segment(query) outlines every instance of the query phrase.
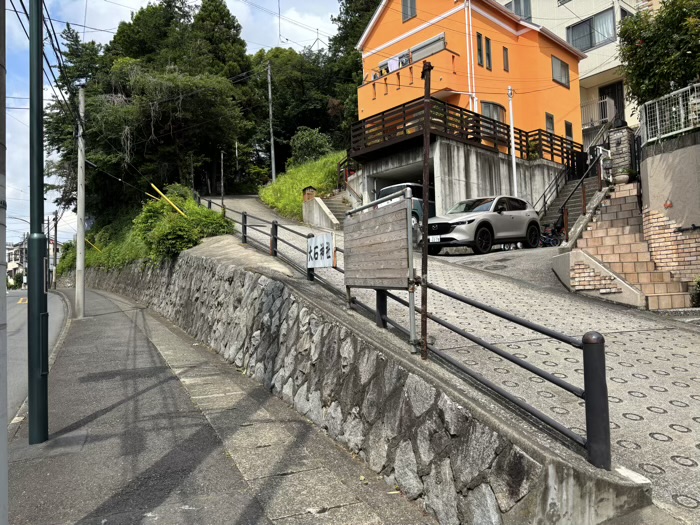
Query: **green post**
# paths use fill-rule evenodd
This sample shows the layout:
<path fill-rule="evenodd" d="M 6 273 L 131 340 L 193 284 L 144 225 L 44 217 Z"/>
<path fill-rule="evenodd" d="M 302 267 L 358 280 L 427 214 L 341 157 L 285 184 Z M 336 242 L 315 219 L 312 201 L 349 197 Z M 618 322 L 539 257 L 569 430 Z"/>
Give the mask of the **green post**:
<path fill-rule="evenodd" d="M 47 264 L 46 237 L 43 232 L 44 198 L 44 181 L 43 114 L 43 53 L 42 0 L 30 0 L 30 230 L 28 262 L 28 398 L 29 424 L 29 444 L 37 444 L 48 440 L 48 319 L 45 269 Z"/>

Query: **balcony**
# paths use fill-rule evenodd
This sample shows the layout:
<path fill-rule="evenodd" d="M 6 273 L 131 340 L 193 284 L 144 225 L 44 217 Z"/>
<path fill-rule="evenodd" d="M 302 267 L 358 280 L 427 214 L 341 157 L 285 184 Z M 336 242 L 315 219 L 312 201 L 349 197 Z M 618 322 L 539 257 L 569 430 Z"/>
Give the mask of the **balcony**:
<path fill-rule="evenodd" d="M 411 147 L 416 147 L 422 144 L 425 121 L 426 101 L 420 98 L 355 123 L 351 129 L 351 145 L 348 157 L 361 162 L 372 160 Z M 428 103 L 430 134 L 443 137 L 497 152 L 510 154 L 510 127 L 504 123 L 485 117 L 479 114 L 439 100 L 432 98 Z M 540 129 L 526 132 L 515 127 L 514 132 L 516 157 L 527 160 L 544 159 L 571 166 L 576 152 L 582 151 L 581 144 Z"/>
<path fill-rule="evenodd" d="M 405 65 L 391 72 L 373 79 L 368 80 L 358 88 L 359 117 L 368 118 L 372 116 L 409 102 L 422 95 L 424 90 L 424 85 L 421 78 L 424 60 L 428 59 L 434 68 L 431 81 L 432 93 L 451 94 L 455 92 L 467 92 L 467 83 L 466 62 L 458 60 L 460 55 L 445 48 L 428 56 L 415 60 L 409 56 Z"/>
<path fill-rule="evenodd" d="M 611 98 L 607 97 L 594 100 L 592 100 L 582 103 L 581 107 L 582 115 L 582 126 L 584 130 L 601 126 L 614 118 L 616 113 L 615 103 Z"/>

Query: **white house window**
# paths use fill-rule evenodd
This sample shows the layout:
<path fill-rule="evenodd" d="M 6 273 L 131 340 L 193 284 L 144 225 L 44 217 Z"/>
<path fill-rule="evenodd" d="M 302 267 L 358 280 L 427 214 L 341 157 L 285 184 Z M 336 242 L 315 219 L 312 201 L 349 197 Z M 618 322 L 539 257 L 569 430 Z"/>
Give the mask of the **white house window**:
<path fill-rule="evenodd" d="M 505 108 L 499 104 L 488 102 L 482 102 L 482 115 L 484 116 L 500 122 L 505 122 Z"/>
<path fill-rule="evenodd" d="M 568 64 L 554 56 L 552 56 L 552 77 L 554 81 L 568 87 L 570 86 L 569 68 Z"/>
<path fill-rule="evenodd" d="M 416 5 L 416 0 L 402 0 L 402 5 L 403 21 L 405 22 L 417 16 Z"/>
<path fill-rule="evenodd" d="M 529 21 L 531 18 L 531 0 L 513 0 L 505 4 L 505 7 L 524 19 Z"/>
<path fill-rule="evenodd" d="M 576 48 L 582 51 L 586 51 L 590 49 L 616 40 L 614 10 L 611 8 L 594 16 L 567 28 L 567 41 Z"/>

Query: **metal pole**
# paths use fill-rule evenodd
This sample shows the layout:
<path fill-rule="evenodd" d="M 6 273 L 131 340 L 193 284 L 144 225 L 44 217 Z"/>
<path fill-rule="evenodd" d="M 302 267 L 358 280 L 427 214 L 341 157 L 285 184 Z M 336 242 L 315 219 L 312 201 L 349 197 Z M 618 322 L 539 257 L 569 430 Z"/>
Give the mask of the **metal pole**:
<path fill-rule="evenodd" d="M 409 279 L 408 286 L 409 308 L 409 343 L 413 348 L 412 353 L 417 353 L 418 341 L 416 335 L 415 308 L 415 287 L 416 283 L 415 279 L 414 260 L 414 235 L 412 224 L 412 214 L 413 210 L 412 201 L 412 192 L 411 188 L 406 188 L 405 192 L 408 233 L 408 261 Z"/>
<path fill-rule="evenodd" d="M 6 13 L 4 9 L 0 17 L 0 246 L 6 246 L 6 113 Z M 6 429 L 8 424 L 7 397 L 7 301 L 0 301 L 0 428 Z M 4 524 L 9 523 L 8 510 L 8 462 L 7 433 L 3 432 L 0 436 L 0 523 Z M 3 276 L 7 275 L 6 249 L 3 249 L 0 255 L 0 272 Z M 5 298 L 6 294 L 1 294 L 4 288 L 6 292 L 6 279 L 1 279 L 0 290 L 0 295 Z"/>
<path fill-rule="evenodd" d="M 378 327 L 386 329 L 387 325 L 386 321 L 387 311 L 387 294 L 386 290 L 376 289 L 376 300 L 375 321 Z"/>
<path fill-rule="evenodd" d="M 588 332 L 583 337 L 583 360 L 587 441 L 586 446 L 589 462 L 599 468 L 611 470 L 610 429 L 608 395 L 606 379 L 605 358 L 605 339 L 599 332 Z"/>
<path fill-rule="evenodd" d="M 428 359 L 427 335 L 428 291 L 427 287 L 428 279 L 428 233 L 430 170 L 430 150 L 431 102 L 430 98 L 431 92 L 431 72 L 433 68 L 430 62 L 425 61 L 421 75 L 425 85 L 424 99 L 423 148 L 423 174 L 422 183 L 423 189 L 422 216 L 422 257 L 421 280 L 421 337 L 422 341 L 421 350 L 421 359 Z"/>
<path fill-rule="evenodd" d="M 42 0 L 30 0 L 30 210 L 30 228 L 28 274 L 28 382 L 29 444 L 37 444 L 48 440 L 48 321 L 45 267 L 47 262 L 46 241 L 43 231 L 44 197 L 43 92 L 43 53 Z"/>
<path fill-rule="evenodd" d="M 76 265 L 76 284 L 75 297 L 76 317 L 79 319 L 84 317 L 85 287 L 85 145 L 83 133 L 84 131 L 83 127 L 85 106 L 84 91 L 84 87 L 80 85 L 79 92 L 79 111 L 78 134 L 78 170 L 77 193 L 77 216 Z"/>
<path fill-rule="evenodd" d="M 269 108 L 270 141 L 271 163 L 271 167 L 272 181 L 275 182 L 276 180 L 275 154 L 274 143 L 273 120 L 272 97 L 271 74 L 271 65 L 268 61 L 268 86 Z"/>
<path fill-rule="evenodd" d="M 56 279 L 58 245 L 57 234 L 58 212 L 56 209 L 54 212 L 54 240 L 53 263 L 54 270 L 53 279 L 53 288 L 56 289 L 57 287 L 57 277 Z"/>
<path fill-rule="evenodd" d="M 308 248 L 307 250 L 307 280 L 312 281 L 314 281 L 315 277 L 315 272 L 314 268 L 310 267 L 308 267 Z M 315 237 L 316 236 L 312 233 L 307 234 L 307 239 L 310 239 Z M 308 243 L 307 241 L 307 245 L 308 247 Z"/>
<path fill-rule="evenodd" d="M 518 196 L 517 174 L 516 170 L 516 166 L 514 125 L 513 102 L 513 91 L 511 86 L 508 86 L 509 111 L 510 119 L 510 137 L 511 159 L 512 170 L 513 186 L 513 191 L 512 195 L 516 197 Z"/>
<path fill-rule="evenodd" d="M 243 211 L 245 212 L 242 212 L 241 225 L 241 231 L 242 243 L 247 243 L 247 212 Z"/>
<path fill-rule="evenodd" d="M 224 209 L 224 157 L 224 153 L 222 149 L 221 151 L 221 208 Z"/>
<path fill-rule="evenodd" d="M 271 225 L 270 246 L 270 255 L 276 257 L 278 254 L 278 221 L 273 220 Z"/>

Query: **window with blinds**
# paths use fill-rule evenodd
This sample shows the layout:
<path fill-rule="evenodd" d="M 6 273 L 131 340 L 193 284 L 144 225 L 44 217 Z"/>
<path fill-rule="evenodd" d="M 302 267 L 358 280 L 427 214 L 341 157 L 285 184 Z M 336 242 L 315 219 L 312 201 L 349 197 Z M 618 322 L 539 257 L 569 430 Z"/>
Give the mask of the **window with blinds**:
<path fill-rule="evenodd" d="M 405 22 L 417 16 L 416 5 L 416 0 L 402 0 L 402 5 L 403 21 Z"/>
<path fill-rule="evenodd" d="M 445 35 L 444 33 L 432 39 L 413 47 L 411 50 L 412 61 L 415 63 L 420 61 L 445 49 L 446 47 L 446 42 Z"/>

